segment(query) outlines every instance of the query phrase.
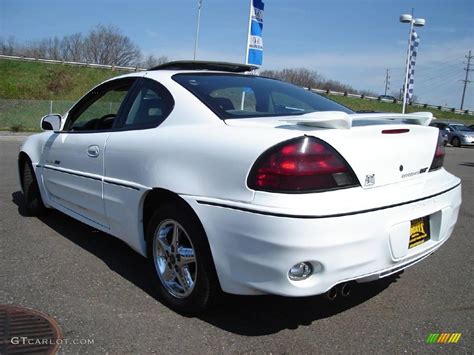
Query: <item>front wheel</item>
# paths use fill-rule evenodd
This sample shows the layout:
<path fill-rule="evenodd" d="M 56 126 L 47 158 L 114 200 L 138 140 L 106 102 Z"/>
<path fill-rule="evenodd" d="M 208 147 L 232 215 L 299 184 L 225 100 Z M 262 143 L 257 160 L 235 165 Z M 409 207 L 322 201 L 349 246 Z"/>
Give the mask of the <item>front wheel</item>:
<path fill-rule="evenodd" d="M 26 211 L 29 215 L 33 216 L 37 216 L 44 215 L 47 210 L 42 200 L 39 188 L 35 174 L 33 170 L 31 162 L 28 160 L 24 160 L 22 167 L 22 180 L 21 180 L 23 191 Z"/>
<path fill-rule="evenodd" d="M 147 242 L 148 257 L 154 285 L 165 304 L 178 312 L 189 314 L 197 314 L 211 305 L 220 289 L 207 239 L 199 220 L 186 208 L 180 208 L 172 204 L 159 209 L 154 213 L 148 225 L 147 232 Z"/>
<path fill-rule="evenodd" d="M 461 145 L 460 139 L 458 137 L 454 137 L 452 140 L 452 142 L 451 142 L 454 147 L 460 147 Z"/>

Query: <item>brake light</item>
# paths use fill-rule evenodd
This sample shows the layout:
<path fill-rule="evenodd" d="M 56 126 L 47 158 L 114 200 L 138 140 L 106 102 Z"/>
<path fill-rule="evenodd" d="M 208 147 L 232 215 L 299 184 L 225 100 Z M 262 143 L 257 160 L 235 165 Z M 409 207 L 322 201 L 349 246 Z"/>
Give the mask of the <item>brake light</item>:
<path fill-rule="evenodd" d="M 288 193 L 318 191 L 359 185 L 357 179 L 353 171 L 339 153 L 326 143 L 313 137 L 300 137 L 280 144 L 271 148 L 259 157 L 252 168 L 248 180 L 249 188 L 257 190 Z"/>
<path fill-rule="evenodd" d="M 411 130 L 407 129 L 389 129 L 387 130 L 382 130 L 382 134 L 398 134 L 407 133 Z"/>
<path fill-rule="evenodd" d="M 432 171 L 440 169 L 443 166 L 445 154 L 445 149 L 443 139 L 441 133 L 439 133 L 437 144 L 434 157 L 429 171 Z"/>

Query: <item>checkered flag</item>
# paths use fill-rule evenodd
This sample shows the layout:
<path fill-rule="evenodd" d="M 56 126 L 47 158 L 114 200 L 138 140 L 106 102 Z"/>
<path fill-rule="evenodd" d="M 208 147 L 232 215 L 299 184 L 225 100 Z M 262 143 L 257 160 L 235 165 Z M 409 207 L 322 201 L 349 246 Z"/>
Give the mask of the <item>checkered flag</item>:
<path fill-rule="evenodd" d="M 413 96 L 414 82 L 414 77 L 415 65 L 417 53 L 417 48 L 419 45 L 420 39 L 414 29 L 411 36 L 410 51 L 410 53 L 408 75 L 408 85 L 407 89 L 406 98 L 408 102 L 411 102 Z"/>

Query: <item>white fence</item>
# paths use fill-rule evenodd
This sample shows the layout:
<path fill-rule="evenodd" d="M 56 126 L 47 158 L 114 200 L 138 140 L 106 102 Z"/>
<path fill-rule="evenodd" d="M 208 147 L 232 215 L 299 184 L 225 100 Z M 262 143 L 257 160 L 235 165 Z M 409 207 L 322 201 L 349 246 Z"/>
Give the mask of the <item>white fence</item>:
<path fill-rule="evenodd" d="M 25 61 L 31 61 L 44 63 L 69 65 L 90 67 L 95 68 L 116 70 L 139 71 L 146 70 L 146 68 L 140 68 L 142 67 L 108 65 L 91 63 L 83 62 L 77 62 L 61 60 L 46 59 L 30 57 L 20 56 L 16 56 L 6 55 L 0 54 L 0 59 L 20 60 Z"/>

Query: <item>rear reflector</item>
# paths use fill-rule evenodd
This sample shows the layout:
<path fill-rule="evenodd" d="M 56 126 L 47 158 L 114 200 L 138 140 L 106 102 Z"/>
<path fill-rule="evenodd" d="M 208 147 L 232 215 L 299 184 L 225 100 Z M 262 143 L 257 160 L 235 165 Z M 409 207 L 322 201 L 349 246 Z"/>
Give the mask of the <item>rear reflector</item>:
<path fill-rule="evenodd" d="M 407 133 L 411 130 L 407 129 L 389 129 L 387 130 L 382 130 L 382 134 L 398 134 Z"/>
<path fill-rule="evenodd" d="M 287 193 L 319 191 L 359 185 L 358 181 L 352 170 L 339 153 L 326 143 L 314 137 L 300 137 L 280 144 L 269 149 L 259 157 L 252 168 L 248 178 L 248 187 L 255 190 Z"/>

